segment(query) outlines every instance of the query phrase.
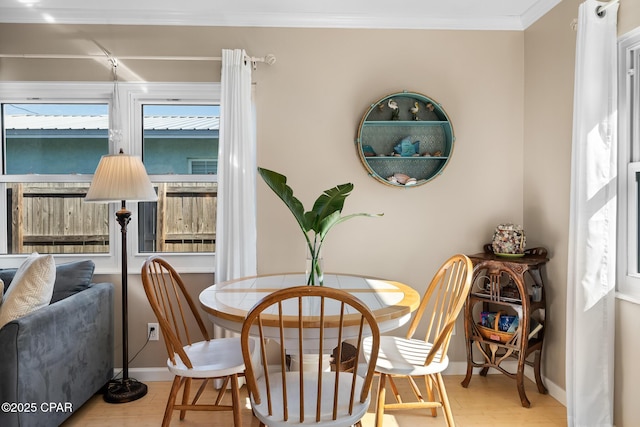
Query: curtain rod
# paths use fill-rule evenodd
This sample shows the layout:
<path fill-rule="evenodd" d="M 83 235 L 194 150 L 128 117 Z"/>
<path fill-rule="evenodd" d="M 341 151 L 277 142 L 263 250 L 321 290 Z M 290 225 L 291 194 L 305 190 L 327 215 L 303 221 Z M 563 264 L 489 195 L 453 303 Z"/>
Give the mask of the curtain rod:
<path fill-rule="evenodd" d="M 599 14 L 603 12 L 614 5 L 619 3 L 619 0 L 612 0 L 603 6 L 598 6 L 596 9 L 596 13 Z"/>
<path fill-rule="evenodd" d="M 222 57 L 192 56 L 130 56 L 126 55 L 120 56 L 101 54 L 68 55 L 62 54 L 0 54 L 0 58 L 14 58 L 37 59 L 97 59 L 104 58 L 110 61 L 114 59 L 121 60 L 149 60 L 172 61 L 221 61 Z M 272 66 L 276 61 L 276 57 L 272 53 L 262 57 L 245 56 L 245 60 L 255 64 L 260 61 Z"/>
<path fill-rule="evenodd" d="M 603 17 L 606 10 L 607 9 L 617 4 L 619 4 L 619 0 L 610 0 L 608 3 L 603 6 L 598 5 L 595 10 L 595 12 L 598 16 Z M 570 24 L 570 28 L 575 31 L 577 30 L 578 23 L 578 19 L 574 18 L 571 22 Z"/>

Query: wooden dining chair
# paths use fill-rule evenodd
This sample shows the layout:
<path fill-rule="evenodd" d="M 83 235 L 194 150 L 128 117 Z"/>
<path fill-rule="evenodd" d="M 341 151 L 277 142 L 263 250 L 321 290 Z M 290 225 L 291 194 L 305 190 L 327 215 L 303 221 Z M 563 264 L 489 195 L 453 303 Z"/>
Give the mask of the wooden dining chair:
<path fill-rule="evenodd" d="M 360 300 L 348 293 L 339 289 L 317 286 L 300 286 L 278 290 L 268 295 L 251 309 L 245 318 L 241 334 L 243 356 L 246 366 L 246 381 L 254 414 L 259 420 L 261 426 L 277 427 L 294 426 L 345 426 L 358 425 L 369 407 L 371 386 L 374 373 L 375 355 L 367 362 L 359 356 L 365 336 L 369 336 L 371 349 L 377 349 L 380 339 L 379 330 L 373 314 Z M 356 373 L 330 369 L 329 363 L 322 363 L 335 347 L 337 360 L 341 360 L 341 343 L 348 338 L 356 350 L 355 366 L 362 365 Z M 250 336 L 260 337 L 260 359 L 256 364 L 252 361 Z M 267 354 L 268 337 L 275 337 L 278 343 L 276 353 L 270 360 Z M 296 359 L 300 360 L 298 369 L 288 361 Z M 303 362 L 305 358 L 313 360 L 308 364 Z"/>
<path fill-rule="evenodd" d="M 142 280 L 145 292 L 161 329 L 168 354 L 167 364 L 169 371 L 175 375 L 165 410 L 162 426 L 169 426 L 173 410 L 180 410 L 180 419 L 184 420 L 187 410 L 231 411 L 235 427 L 241 427 L 240 403 L 238 377 L 244 376 L 245 366 L 242 359 L 240 338 L 211 339 L 197 308 L 189 294 L 181 277 L 167 261 L 158 256 L 152 256 L 144 262 L 142 269 Z M 210 379 L 222 379 L 222 384 L 214 404 L 202 404 L 198 402 Z M 189 398 L 192 379 L 201 379 L 202 383 L 190 403 Z M 229 382 L 231 383 L 232 405 L 223 405 L 222 401 Z M 252 354 L 255 350 L 255 342 L 247 342 L 247 354 Z M 181 387 L 182 391 L 182 403 L 176 403 Z"/>
<path fill-rule="evenodd" d="M 411 322 L 405 338 L 390 336 L 382 336 L 378 351 L 366 338 L 364 344 L 364 356 L 368 359 L 377 356 L 376 371 L 379 375 L 375 422 L 376 427 L 382 427 L 385 410 L 430 408 L 432 416 L 436 416 L 436 408 L 442 408 L 448 427 L 455 425 L 441 373 L 446 369 L 449 363 L 447 353 L 455 322 L 464 304 L 470 290 L 473 268 L 472 262 L 464 255 L 454 255 L 441 266 L 430 283 Z M 414 395 L 413 401 L 403 401 L 394 380 L 400 377 L 407 378 Z M 386 385 L 388 381 L 396 401 L 395 403 L 386 403 Z M 419 388 L 413 377 L 422 377 L 425 383 L 426 399 Z M 419 326 L 426 328 L 424 338 L 413 338 Z"/>

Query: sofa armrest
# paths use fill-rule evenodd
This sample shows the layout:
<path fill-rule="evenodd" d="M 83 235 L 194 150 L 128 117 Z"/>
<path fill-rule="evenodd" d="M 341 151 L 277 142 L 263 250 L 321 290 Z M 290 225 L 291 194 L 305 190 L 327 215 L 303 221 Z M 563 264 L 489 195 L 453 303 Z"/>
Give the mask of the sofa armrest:
<path fill-rule="evenodd" d="M 5 416 L 17 416 L 20 420 L 19 425 L 56 425 L 70 415 L 40 411 L 40 405 L 46 403 L 58 403 L 70 405 L 74 411 L 107 383 L 112 376 L 114 359 L 113 283 L 99 283 L 66 298 L 6 324 L 0 331 L 0 402 L 35 403 L 36 413 L 0 413 L 0 426 L 17 425 L 11 419 L 4 420 Z"/>

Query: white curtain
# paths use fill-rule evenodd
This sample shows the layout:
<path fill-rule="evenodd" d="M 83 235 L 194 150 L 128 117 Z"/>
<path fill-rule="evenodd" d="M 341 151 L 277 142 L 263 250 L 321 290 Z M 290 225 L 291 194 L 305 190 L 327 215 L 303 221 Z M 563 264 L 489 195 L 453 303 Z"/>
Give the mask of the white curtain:
<path fill-rule="evenodd" d="M 251 89 L 251 64 L 245 60 L 246 53 L 239 49 L 233 50 L 223 49 L 222 55 L 220 130 L 218 170 L 218 195 L 216 237 L 216 260 L 215 283 L 256 274 L 257 270 L 256 241 L 256 146 Z"/>
<path fill-rule="evenodd" d="M 598 7 L 608 4 L 592 0 L 586 0 L 579 8 L 575 77 L 570 209 L 567 299 L 566 383 L 568 426 L 613 426 L 613 398 L 615 315 L 614 295 L 615 291 L 616 237 L 616 188 L 617 100 L 616 59 L 617 3 L 599 15 Z"/>
<path fill-rule="evenodd" d="M 218 191 L 216 237 L 216 259 L 215 282 L 218 283 L 240 277 L 255 275 L 257 271 L 256 239 L 256 144 L 252 103 L 251 84 L 251 64 L 245 60 L 246 54 L 244 50 L 234 50 L 222 49 L 220 129 L 218 168 Z M 231 337 L 236 334 L 214 324 L 213 331 L 215 338 Z M 216 380 L 215 387 L 220 388 L 223 380 Z M 242 385 L 244 380 L 240 379 L 238 384 Z"/>

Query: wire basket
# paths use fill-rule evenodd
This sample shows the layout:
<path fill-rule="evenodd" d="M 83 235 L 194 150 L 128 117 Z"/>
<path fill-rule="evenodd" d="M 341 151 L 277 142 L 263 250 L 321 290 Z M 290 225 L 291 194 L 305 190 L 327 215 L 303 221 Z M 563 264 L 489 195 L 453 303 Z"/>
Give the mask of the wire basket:
<path fill-rule="evenodd" d="M 476 326 L 478 331 L 481 336 L 485 339 L 499 342 L 504 344 L 510 342 L 514 337 L 516 333 L 510 332 L 504 332 L 499 330 L 500 318 L 503 312 L 497 312 L 494 323 L 494 328 L 491 328 L 484 326 L 479 322 Z"/>

